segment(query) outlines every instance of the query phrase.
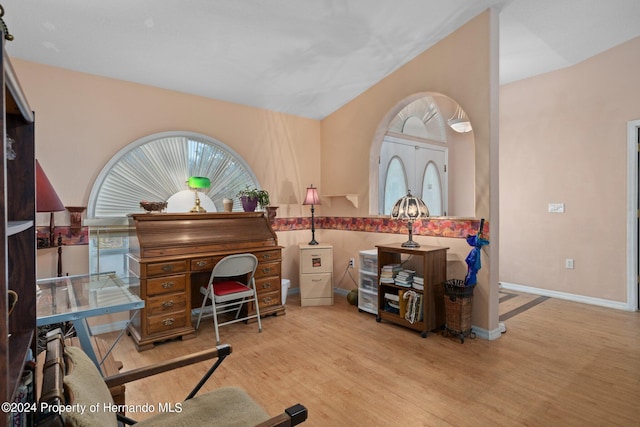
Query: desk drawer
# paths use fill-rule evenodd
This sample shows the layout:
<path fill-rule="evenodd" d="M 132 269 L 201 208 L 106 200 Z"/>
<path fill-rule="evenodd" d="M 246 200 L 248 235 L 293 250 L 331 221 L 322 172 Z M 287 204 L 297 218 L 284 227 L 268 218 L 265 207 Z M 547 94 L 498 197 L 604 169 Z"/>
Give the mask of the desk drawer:
<path fill-rule="evenodd" d="M 261 293 L 259 291 L 258 300 L 259 306 L 261 310 L 265 308 L 281 304 L 281 300 L 280 293 L 276 291 L 277 292 L 273 292 Z"/>
<path fill-rule="evenodd" d="M 213 267 L 224 257 L 220 256 L 217 256 L 215 257 L 209 257 L 199 258 L 191 260 L 191 271 L 212 271 Z"/>
<path fill-rule="evenodd" d="M 279 261 L 281 258 L 281 251 L 282 250 L 279 249 L 275 250 L 260 252 L 255 252 L 254 254 L 257 258 L 259 262 L 266 262 Z"/>
<path fill-rule="evenodd" d="M 165 295 L 157 297 L 152 297 L 147 299 L 145 307 L 147 310 L 147 314 L 151 316 L 179 310 L 184 311 L 186 308 L 186 293 L 176 293 L 178 294 Z"/>
<path fill-rule="evenodd" d="M 179 292 L 184 292 L 186 285 L 186 279 L 185 275 L 177 275 L 173 276 L 168 276 L 150 279 L 147 279 L 147 296 L 155 295 Z"/>
<path fill-rule="evenodd" d="M 261 278 L 256 280 L 256 288 L 258 295 L 260 295 L 275 291 L 279 291 L 282 285 L 280 281 L 279 276 L 275 276 L 271 277 L 267 277 Z"/>
<path fill-rule="evenodd" d="M 147 319 L 147 334 L 153 334 L 171 331 L 171 329 L 185 327 L 187 324 L 187 319 L 186 312 L 184 310 L 156 316 L 149 316 Z"/>
<path fill-rule="evenodd" d="M 147 277 L 157 276 L 171 274 L 186 272 L 187 270 L 187 262 L 183 260 L 181 261 L 166 262 L 156 263 L 148 263 L 146 269 Z"/>
<path fill-rule="evenodd" d="M 259 263 L 256 270 L 255 277 L 257 279 L 264 277 L 271 276 L 280 276 L 281 263 L 278 261 L 274 262 L 264 263 Z"/>

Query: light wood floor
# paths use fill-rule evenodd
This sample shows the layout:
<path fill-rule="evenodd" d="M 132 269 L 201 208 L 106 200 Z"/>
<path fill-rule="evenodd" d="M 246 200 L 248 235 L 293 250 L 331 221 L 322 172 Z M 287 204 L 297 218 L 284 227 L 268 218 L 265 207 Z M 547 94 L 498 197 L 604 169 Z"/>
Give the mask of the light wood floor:
<path fill-rule="evenodd" d="M 506 319 L 507 332 L 498 340 L 466 339 L 465 343 L 433 333 L 423 340 L 418 333 L 385 322 L 377 323 L 374 316 L 347 304 L 344 296 L 336 295 L 336 305 L 320 307 L 299 307 L 299 296 L 288 297 L 286 316 L 264 318 L 262 334 L 258 334 L 256 324 L 239 323 L 221 328 L 222 341 L 233 345 L 233 351 L 206 385 L 204 391 L 232 384 L 241 386 L 272 415 L 280 413 L 285 407 L 300 402 L 309 409 L 308 426 L 640 426 L 640 313 L 632 313 L 547 298 Z M 204 363 L 129 384 L 126 392 L 128 404 L 180 402 L 208 366 Z M 194 340 L 167 342 L 139 354 L 128 337 L 124 337 L 114 352 L 127 369 L 210 347 L 215 343 L 212 321 L 207 318 Z M 504 298 L 508 293 L 501 293 L 501 317 L 540 297 L 527 295 Z M 131 417 L 142 419 L 149 414 L 137 413 Z"/>

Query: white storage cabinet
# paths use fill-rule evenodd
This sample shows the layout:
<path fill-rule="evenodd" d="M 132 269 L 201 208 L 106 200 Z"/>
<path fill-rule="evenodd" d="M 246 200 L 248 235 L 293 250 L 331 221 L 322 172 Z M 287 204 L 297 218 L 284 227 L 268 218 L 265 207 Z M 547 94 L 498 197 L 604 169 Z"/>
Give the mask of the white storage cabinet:
<path fill-rule="evenodd" d="M 304 244 L 300 246 L 300 282 L 301 306 L 333 305 L 333 288 L 332 284 L 333 272 L 333 253 L 332 246 L 327 244 L 309 245 Z"/>

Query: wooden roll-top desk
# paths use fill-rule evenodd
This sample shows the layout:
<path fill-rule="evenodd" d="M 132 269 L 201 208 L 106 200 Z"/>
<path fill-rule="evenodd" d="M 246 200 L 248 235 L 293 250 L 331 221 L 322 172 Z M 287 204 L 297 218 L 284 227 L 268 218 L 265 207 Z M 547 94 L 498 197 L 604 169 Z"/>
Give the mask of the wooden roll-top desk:
<path fill-rule="evenodd" d="M 203 298 L 198 288 L 206 285 L 215 264 L 226 255 L 242 253 L 253 253 L 259 261 L 255 277 L 261 316 L 285 314 L 281 296 L 281 248 L 278 244 L 277 237 L 264 213 L 260 212 L 250 213 L 233 212 L 229 213 L 151 213 L 130 215 L 133 231 L 130 239 L 129 272 L 140 279 L 139 294 L 145 301 L 145 307 L 130 325 L 129 331 L 139 351 L 152 348 L 154 343 L 178 337 L 193 338 L 196 334 L 191 318 L 191 309 L 200 307 Z M 248 311 L 255 311 L 254 304 L 248 303 Z"/>

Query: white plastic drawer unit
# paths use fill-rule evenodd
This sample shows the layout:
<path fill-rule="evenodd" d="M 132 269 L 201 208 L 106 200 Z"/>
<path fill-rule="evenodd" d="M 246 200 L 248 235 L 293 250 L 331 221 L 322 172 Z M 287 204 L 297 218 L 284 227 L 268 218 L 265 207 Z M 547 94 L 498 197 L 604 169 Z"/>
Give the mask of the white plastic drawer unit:
<path fill-rule="evenodd" d="M 377 293 L 368 291 L 365 289 L 359 289 L 358 296 L 358 307 L 360 310 L 374 314 L 377 314 L 378 308 L 378 300 Z"/>
<path fill-rule="evenodd" d="M 325 273 L 329 273 L 333 271 L 333 265 L 332 248 L 314 248 L 312 249 L 306 249 L 301 251 L 300 267 L 302 274 Z"/>
<path fill-rule="evenodd" d="M 378 272 L 377 253 L 377 249 L 368 250 L 360 251 L 359 255 L 360 257 L 360 264 L 359 268 L 362 272 L 371 273 L 377 276 Z"/>
<path fill-rule="evenodd" d="M 377 292 L 378 285 L 377 280 L 377 276 L 375 275 L 371 275 L 364 273 L 361 272 L 360 277 L 360 287 L 363 289 L 369 290 L 370 291 Z"/>

